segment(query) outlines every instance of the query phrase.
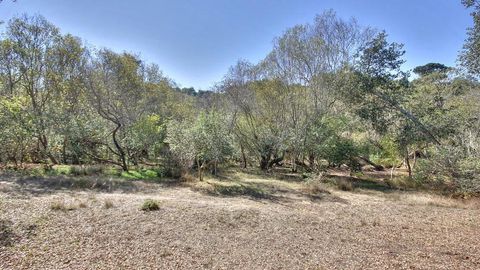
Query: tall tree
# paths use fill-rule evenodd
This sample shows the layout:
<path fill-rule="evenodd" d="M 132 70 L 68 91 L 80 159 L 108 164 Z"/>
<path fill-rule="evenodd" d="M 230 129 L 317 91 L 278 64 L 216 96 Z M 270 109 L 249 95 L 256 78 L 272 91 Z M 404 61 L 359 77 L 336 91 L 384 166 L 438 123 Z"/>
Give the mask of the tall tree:
<path fill-rule="evenodd" d="M 6 40 L 2 42 L 4 47 L 8 47 L 2 51 L 7 54 L 4 69 L 7 68 L 8 85 L 7 87 L 11 92 L 15 84 L 19 84 L 17 88 L 19 92 L 29 97 L 31 109 L 29 111 L 34 122 L 34 133 L 41 147 L 41 150 L 55 165 L 58 161 L 50 150 L 48 134 L 51 131 L 52 123 L 47 113 L 49 104 L 52 98 L 53 90 L 48 83 L 48 64 L 51 60 L 51 55 L 52 51 L 60 37 L 58 29 L 40 16 L 23 16 L 21 17 L 12 19 L 7 26 Z M 20 81 L 14 78 L 22 77 Z"/>
<path fill-rule="evenodd" d="M 463 67 L 464 67 L 473 75 L 477 77 L 480 75 L 480 1 L 476 0 L 462 0 L 462 3 L 465 7 L 474 9 L 471 13 L 473 20 L 473 27 L 467 29 L 467 38 L 464 45 L 463 49 L 459 57 L 459 59 Z"/>

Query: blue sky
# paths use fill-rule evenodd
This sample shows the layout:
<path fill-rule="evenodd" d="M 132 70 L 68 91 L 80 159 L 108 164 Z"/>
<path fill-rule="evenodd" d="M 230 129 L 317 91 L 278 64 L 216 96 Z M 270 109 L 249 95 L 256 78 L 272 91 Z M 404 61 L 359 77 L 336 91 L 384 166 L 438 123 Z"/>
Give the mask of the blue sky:
<path fill-rule="evenodd" d="M 105 0 L 19 0 L 15 3 L 5 0 L 0 5 L 0 20 L 6 21 L 12 17 L 23 13 L 43 15 L 62 30 L 80 37 L 96 47 L 106 47 L 119 51 L 127 51 L 137 53 L 148 62 L 157 63 L 166 74 L 182 86 L 207 89 L 214 83 L 220 81 L 230 65 L 240 58 L 256 62 L 263 58 L 271 48 L 273 38 L 282 34 L 285 29 L 297 24 L 312 22 L 315 15 L 329 9 L 335 10 L 339 16 L 345 18 L 355 17 L 361 25 L 367 25 L 382 30 L 386 30 L 391 40 L 405 44 L 406 54 L 405 70 L 430 62 L 438 62 L 455 66 L 457 55 L 464 41 L 466 28 L 472 24 L 469 12 L 460 4 L 460 0 L 197 0 L 147 0 L 143 1 Z"/>

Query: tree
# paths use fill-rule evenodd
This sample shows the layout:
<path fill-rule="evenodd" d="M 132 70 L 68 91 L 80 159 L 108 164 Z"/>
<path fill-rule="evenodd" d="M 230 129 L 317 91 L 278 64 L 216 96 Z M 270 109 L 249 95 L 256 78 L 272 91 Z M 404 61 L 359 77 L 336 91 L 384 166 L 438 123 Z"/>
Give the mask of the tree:
<path fill-rule="evenodd" d="M 114 149 L 107 144 L 108 149 L 120 159 L 119 163 L 108 161 L 120 165 L 124 171 L 128 171 L 128 160 L 127 151 L 122 144 L 122 140 L 127 136 L 127 129 L 133 125 L 145 112 L 144 105 L 145 90 L 143 80 L 143 63 L 136 57 L 128 53 L 118 54 L 105 49 L 98 52 L 97 57 L 91 64 L 87 87 L 89 92 L 89 98 L 92 106 L 97 111 L 98 115 L 112 125 L 111 136 Z"/>
<path fill-rule="evenodd" d="M 462 0 L 462 4 L 467 8 L 473 8 L 471 15 L 473 19 L 473 27 L 467 29 L 467 38 L 463 47 L 463 49 L 459 56 L 459 59 L 463 67 L 465 67 L 469 73 L 473 75 L 478 77 L 480 73 L 480 9 L 480 1 L 476 0 Z"/>
<path fill-rule="evenodd" d="M 28 96 L 29 100 L 30 108 L 28 112 L 32 116 L 34 132 L 33 133 L 39 143 L 42 152 L 55 164 L 58 162 L 50 148 L 48 134 L 51 130 L 53 124 L 50 120 L 48 113 L 48 107 L 52 98 L 53 90 L 48 83 L 48 68 L 47 64 L 51 59 L 51 53 L 59 38 L 59 30 L 39 15 L 31 17 L 24 16 L 12 19 L 8 24 L 6 33 L 7 39 L 2 42 L 5 66 L 2 68 L 6 72 L 7 82 L 7 89 L 11 94 L 15 89 L 19 94 Z"/>
<path fill-rule="evenodd" d="M 440 72 L 446 72 L 451 69 L 451 68 L 439 63 L 429 63 L 427 64 L 422 66 L 418 66 L 413 69 L 413 72 L 420 76 L 425 76 L 433 73 Z"/>
<path fill-rule="evenodd" d="M 414 115 L 403 107 L 404 97 L 408 94 L 404 91 L 409 91 L 407 74 L 401 71 L 401 65 L 405 62 L 402 58 L 405 52 L 402 44 L 394 43 L 388 43 L 386 32 L 382 32 L 364 46 L 361 51 L 354 75 L 354 86 L 358 85 L 358 91 L 354 91 L 354 95 L 347 94 L 349 98 L 353 98 L 353 102 L 360 105 L 357 112 L 364 119 L 371 120 L 378 131 L 384 130 L 390 122 L 394 120 L 390 118 L 397 114 L 401 115 L 410 121 L 425 135 L 434 143 L 440 144 L 433 132 Z"/>
<path fill-rule="evenodd" d="M 172 121 L 168 126 L 167 141 L 172 151 L 182 165 L 186 168 L 191 167 L 195 164 L 198 172 L 198 177 L 201 182 L 203 179 L 203 172 L 206 167 L 213 164 L 213 174 L 217 174 L 217 169 L 218 163 L 224 161 L 232 152 L 231 140 L 229 135 L 225 121 L 218 112 L 213 111 L 200 114 L 193 123 L 186 121 L 182 122 L 176 121 Z"/>

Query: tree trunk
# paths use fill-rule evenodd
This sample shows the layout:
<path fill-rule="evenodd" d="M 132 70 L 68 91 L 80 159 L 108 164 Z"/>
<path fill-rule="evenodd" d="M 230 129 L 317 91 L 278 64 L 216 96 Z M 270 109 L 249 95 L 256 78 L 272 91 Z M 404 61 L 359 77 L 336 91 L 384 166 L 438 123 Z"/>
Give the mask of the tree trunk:
<path fill-rule="evenodd" d="M 203 164 L 200 164 L 200 161 L 198 157 L 196 158 L 197 168 L 197 176 L 199 180 L 199 181 L 203 181 L 202 172 L 202 170 Z"/>
<path fill-rule="evenodd" d="M 293 155 L 292 160 L 292 170 L 290 170 L 294 173 L 298 172 L 297 171 L 297 159 L 296 155 Z"/>
<path fill-rule="evenodd" d="M 67 143 L 67 138 L 65 135 L 64 138 L 62 148 L 62 159 L 64 164 L 67 164 L 67 157 L 66 153 Z"/>
<path fill-rule="evenodd" d="M 48 140 L 46 136 L 45 135 L 41 135 L 39 140 L 42 146 L 44 151 L 47 156 L 51 161 L 54 165 L 58 164 L 58 162 L 55 157 L 51 153 L 48 148 Z"/>
<path fill-rule="evenodd" d="M 385 168 L 381 165 L 379 165 L 373 162 L 367 158 L 362 156 L 358 156 L 358 158 L 362 160 L 368 164 L 373 166 L 377 171 L 383 171 L 384 169 Z"/>
<path fill-rule="evenodd" d="M 315 171 L 315 156 L 312 154 L 310 154 L 309 157 L 309 165 L 311 170 L 314 171 Z"/>
<path fill-rule="evenodd" d="M 406 148 L 405 153 L 406 153 L 405 156 L 405 162 L 407 167 L 409 178 L 413 177 L 412 176 L 412 169 L 410 163 L 409 155 L 408 150 L 408 148 Z"/>
<path fill-rule="evenodd" d="M 261 170 L 267 170 L 269 166 L 270 156 L 261 156 L 260 165 Z"/>
<path fill-rule="evenodd" d="M 242 158 L 243 164 L 243 168 L 246 169 L 247 167 L 247 161 L 246 156 L 243 145 L 241 143 L 240 145 Z"/>
<path fill-rule="evenodd" d="M 117 133 L 120 128 L 121 128 L 121 124 L 117 123 L 117 127 L 115 129 L 112 134 L 112 138 L 115 146 L 118 152 L 118 154 L 121 160 L 121 166 L 123 171 L 128 171 L 128 166 L 126 161 L 126 157 L 125 153 L 123 149 L 119 143 L 117 139 Z"/>

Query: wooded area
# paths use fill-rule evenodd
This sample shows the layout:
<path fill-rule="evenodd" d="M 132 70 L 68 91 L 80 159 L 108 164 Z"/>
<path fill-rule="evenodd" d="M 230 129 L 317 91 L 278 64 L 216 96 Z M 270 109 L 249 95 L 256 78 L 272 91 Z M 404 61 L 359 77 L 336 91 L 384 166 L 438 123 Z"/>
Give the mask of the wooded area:
<path fill-rule="evenodd" d="M 375 170 L 407 168 L 410 181 L 472 194 L 480 192 L 480 104 L 478 55 L 479 3 L 475 1 L 462 1 L 474 11 L 475 27 L 468 30 L 469 36 L 459 58 L 461 65 L 452 68 L 438 63 L 428 63 L 413 69 L 413 73 L 402 70 L 404 50 L 402 44 L 390 41 L 386 32 L 359 25 L 354 19 L 346 20 L 338 17 L 333 10 L 317 15 L 312 23 L 291 27 L 274 40 L 272 50 L 259 64 L 240 60 L 230 68 L 222 81 L 212 91 L 197 91 L 187 88 L 182 89 L 155 64 L 151 64 L 134 54 L 93 48 L 77 37 L 63 33 L 41 16 L 22 16 L 9 20 L 0 41 L 0 139 L 0 160 L 4 167 L 17 169 L 31 163 L 39 163 L 48 166 L 59 164 L 113 164 L 125 171 L 143 166 L 158 168 L 164 176 L 179 177 L 194 170 L 201 181 L 204 172 L 215 174 L 220 168 L 233 164 L 243 167 L 257 166 L 266 171 L 275 166 L 287 166 L 293 172 L 316 173 L 333 167 L 348 166 L 352 174 L 370 166 Z"/>

